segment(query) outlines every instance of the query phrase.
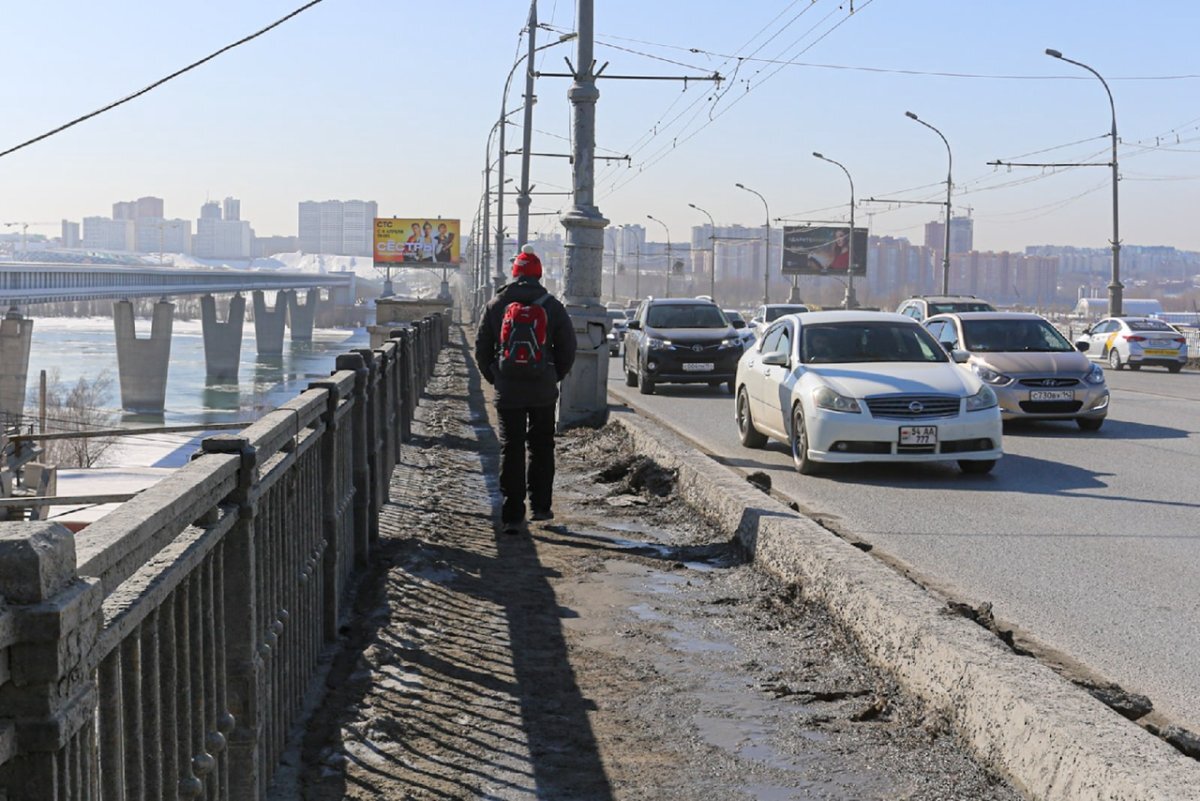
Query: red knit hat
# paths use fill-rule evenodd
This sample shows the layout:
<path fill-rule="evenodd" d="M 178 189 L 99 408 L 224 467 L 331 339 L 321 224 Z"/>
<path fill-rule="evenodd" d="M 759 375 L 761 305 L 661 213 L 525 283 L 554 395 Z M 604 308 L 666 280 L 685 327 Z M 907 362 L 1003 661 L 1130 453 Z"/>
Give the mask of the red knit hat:
<path fill-rule="evenodd" d="M 512 273 L 513 278 L 526 277 L 540 279 L 542 275 L 542 265 L 531 244 L 527 244 L 522 247 L 520 252 L 513 262 Z"/>

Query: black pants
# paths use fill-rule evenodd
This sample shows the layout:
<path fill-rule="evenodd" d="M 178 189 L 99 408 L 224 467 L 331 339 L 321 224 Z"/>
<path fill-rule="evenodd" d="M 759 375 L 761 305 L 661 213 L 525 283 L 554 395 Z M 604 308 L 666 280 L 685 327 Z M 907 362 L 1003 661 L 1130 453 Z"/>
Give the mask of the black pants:
<path fill-rule="evenodd" d="M 554 460 L 555 405 L 498 409 L 501 458 L 499 482 L 503 500 L 502 523 L 519 522 L 525 518 L 525 500 L 527 493 L 533 510 L 550 510 L 555 467 Z M 528 483 L 526 472 L 526 448 L 528 448 Z"/>

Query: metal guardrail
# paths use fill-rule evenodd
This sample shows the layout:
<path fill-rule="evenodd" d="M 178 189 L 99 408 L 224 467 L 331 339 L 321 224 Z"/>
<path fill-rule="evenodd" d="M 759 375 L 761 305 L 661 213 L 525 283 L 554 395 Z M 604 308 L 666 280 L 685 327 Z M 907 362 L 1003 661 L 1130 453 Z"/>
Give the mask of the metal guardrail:
<path fill-rule="evenodd" d="M 74 536 L 54 523 L 0 523 L 0 800 L 19 801 L 149 801 L 168 798 L 263 799 L 324 649 L 332 646 L 358 573 L 368 564 L 401 443 L 410 433 L 413 412 L 448 335 L 449 315 L 434 315 L 395 330 L 382 347 L 339 355 L 334 373 L 236 435 L 212 435 L 189 464 Z"/>

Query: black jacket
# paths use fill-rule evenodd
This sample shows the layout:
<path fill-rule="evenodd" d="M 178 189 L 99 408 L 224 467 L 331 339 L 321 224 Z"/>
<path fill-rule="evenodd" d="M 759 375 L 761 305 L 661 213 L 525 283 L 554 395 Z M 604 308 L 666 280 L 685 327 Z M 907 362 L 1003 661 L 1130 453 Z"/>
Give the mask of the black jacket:
<path fill-rule="evenodd" d="M 530 304 L 547 292 L 536 279 L 522 278 L 501 288 L 486 307 L 478 328 L 475 341 L 475 358 L 484 378 L 496 388 L 496 407 L 501 408 L 516 408 L 554 405 L 558 398 L 557 384 L 569 373 L 574 361 L 576 350 L 576 337 L 570 317 L 560 301 L 551 296 L 543 303 L 547 316 L 547 352 L 551 369 L 546 370 L 538 379 L 511 379 L 498 375 L 497 366 L 500 332 L 506 308 L 512 302 Z"/>

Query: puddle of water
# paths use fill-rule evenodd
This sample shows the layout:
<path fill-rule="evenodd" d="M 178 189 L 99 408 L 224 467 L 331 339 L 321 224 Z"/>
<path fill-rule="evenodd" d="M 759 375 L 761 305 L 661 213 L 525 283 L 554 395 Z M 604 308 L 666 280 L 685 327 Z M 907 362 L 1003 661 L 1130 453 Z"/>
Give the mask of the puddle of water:
<path fill-rule="evenodd" d="M 655 621 L 661 621 L 666 617 L 647 604 L 638 604 L 630 607 L 630 611 L 634 613 L 640 620 Z"/>
<path fill-rule="evenodd" d="M 744 758 L 765 763 L 777 762 L 778 754 L 766 742 L 769 736 L 764 727 L 755 721 L 707 715 L 699 715 L 692 719 L 699 730 L 701 737 L 711 745 Z"/>
<path fill-rule="evenodd" d="M 695 637 L 679 631 L 672 631 L 667 633 L 668 638 L 673 639 L 676 649 L 688 653 L 728 653 L 737 651 L 736 646 L 726 642 L 719 642 Z"/>
<path fill-rule="evenodd" d="M 651 534 L 656 533 L 656 530 L 641 524 L 616 521 L 601 521 L 600 525 L 611 530 L 630 533 Z"/>

